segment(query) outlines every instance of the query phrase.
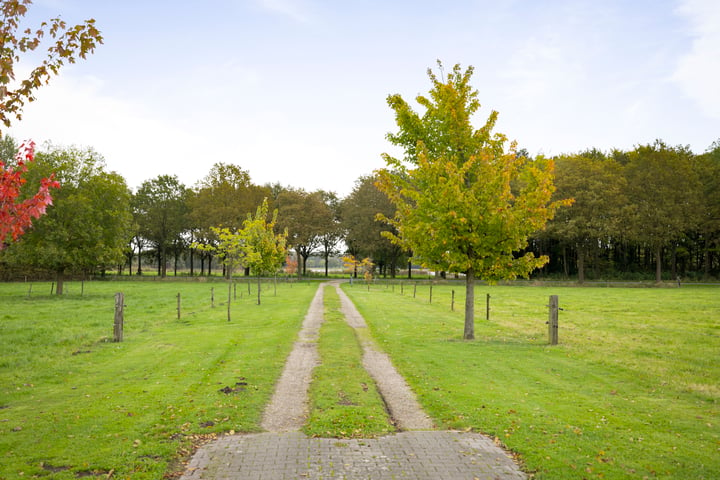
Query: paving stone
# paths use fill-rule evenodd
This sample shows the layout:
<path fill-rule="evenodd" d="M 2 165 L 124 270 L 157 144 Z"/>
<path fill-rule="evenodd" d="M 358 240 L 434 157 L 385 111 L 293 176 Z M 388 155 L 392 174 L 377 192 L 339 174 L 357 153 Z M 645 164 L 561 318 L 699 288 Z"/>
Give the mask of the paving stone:
<path fill-rule="evenodd" d="M 298 432 L 239 435 L 223 437 L 216 442 L 202 447 L 189 466 L 183 480 L 265 480 L 295 480 L 299 479 L 326 480 L 388 480 L 395 479 L 434 480 L 450 479 L 485 480 L 517 480 L 526 478 L 511 458 L 502 453 L 487 437 L 474 433 L 438 431 L 403 432 L 374 439 L 352 439 L 348 440 L 309 438 Z"/>

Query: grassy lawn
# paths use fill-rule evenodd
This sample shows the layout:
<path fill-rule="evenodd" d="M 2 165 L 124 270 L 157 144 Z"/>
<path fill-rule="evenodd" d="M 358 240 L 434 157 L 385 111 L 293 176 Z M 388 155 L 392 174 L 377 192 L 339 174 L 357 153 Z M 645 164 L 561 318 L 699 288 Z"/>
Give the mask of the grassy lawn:
<path fill-rule="evenodd" d="M 390 423 L 384 405 L 373 381 L 362 365 L 362 351 L 354 331 L 346 322 L 340 310 L 340 300 L 334 287 L 325 287 L 324 292 L 325 314 L 324 323 L 321 328 L 318 347 L 322 363 L 313 371 L 313 381 L 310 388 L 310 402 L 311 412 L 303 431 L 310 436 L 346 438 L 368 438 L 396 431 Z"/>
<path fill-rule="evenodd" d="M 526 470 L 539 479 L 596 478 L 663 478 L 708 479 L 720 478 L 720 292 L 717 287 L 650 288 L 480 287 L 476 289 L 476 341 L 462 341 L 464 286 L 434 286 L 431 305 L 428 285 L 399 287 L 373 286 L 369 292 L 364 285 L 343 285 L 369 324 L 373 334 L 411 384 L 428 412 L 444 428 L 478 430 L 493 436 L 519 454 Z M 560 295 L 560 346 L 547 346 L 548 295 Z M 485 298 L 491 294 L 491 320 L 485 321 Z M 456 291 L 455 312 L 450 311 L 452 289 Z"/>
<path fill-rule="evenodd" d="M 227 287 L 225 283 L 140 281 L 85 283 L 82 297 L 80 283 L 67 283 L 65 297 L 50 296 L 50 284 L 34 284 L 29 298 L 29 283 L 0 284 L 0 479 L 35 478 L 71 479 L 95 475 L 99 478 L 157 479 L 182 467 L 172 461 L 188 454 L 192 444 L 222 432 L 259 432 L 259 421 L 317 287 L 317 283 L 279 284 L 276 297 L 272 285 L 265 285 L 261 306 L 256 305 L 255 284 L 249 296 L 245 284 L 237 286 L 237 298 L 232 305 L 232 322 L 227 322 Z M 125 292 L 125 327 L 123 343 L 112 343 L 115 292 Z M 182 319 L 177 319 L 177 293 L 182 298 Z M 215 309 L 210 306 L 210 289 L 215 288 Z"/>

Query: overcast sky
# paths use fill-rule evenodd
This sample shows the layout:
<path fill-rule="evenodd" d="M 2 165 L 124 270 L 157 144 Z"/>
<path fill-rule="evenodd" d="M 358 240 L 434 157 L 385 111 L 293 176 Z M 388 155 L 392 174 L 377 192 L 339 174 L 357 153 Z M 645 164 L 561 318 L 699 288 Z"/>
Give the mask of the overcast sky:
<path fill-rule="evenodd" d="M 456 63 L 475 66 L 473 81 L 483 107 L 474 122 L 479 127 L 492 109 L 501 113 L 496 129 L 534 154 L 556 155 L 593 147 L 629 149 L 659 138 L 672 145 L 687 145 L 702 154 L 720 135 L 720 3 L 716 0 L 493 0 L 369 0 L 349 2 L 333 0 L 35 0 L 27 19 L 33 23 L 59 15 L 70 24 L 94 17 L 105 41 L 86 61 L 64 68 L 49 86 L 43 87 L 10 132 L 15 138 L 92 147 L 105 157 L 109 168 L 122 174 L 133 188 L 161 174 L 175 174 L 189 187 L 206 175 L 215 162 L 235 163 L 249 172 L 254 183 L 276 182 L 309 190 L 324 189 L 347 195 L 357 178 L 383 166 L 382 152 L 395 153 L 384 137 L 396 128 L 385 98 L 397 92 L 410 101 L 431 88 L 426 72 L 440 58 L 448 71 Z"/>

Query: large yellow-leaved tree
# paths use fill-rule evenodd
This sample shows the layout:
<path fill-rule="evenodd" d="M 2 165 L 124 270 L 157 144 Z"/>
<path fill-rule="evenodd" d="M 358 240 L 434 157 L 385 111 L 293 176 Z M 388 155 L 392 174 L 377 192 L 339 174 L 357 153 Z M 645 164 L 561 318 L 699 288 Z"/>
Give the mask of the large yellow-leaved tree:
<path fill-rule="evenodd" d="M 421 116 L 399 95 L 388 96 L 388 103 L 395 112 L 399 132 L 387 134 L 388 141 L 405 149 L 405 157 L 400 159 L 384 154 L 387 167 L 377 172 L 379 176 L 378 185 L 398 208 L 394 218 L 385 218 L 397 228 L 397 234 L 385 233 L 395 242 L 412 251 L 415 260 L 428 267 L 451 272 L 464 273 L 466 277 L 466 291 L 464 339 L 474 339 L 474 285 L 476 279 L 494 281 L 525 276 L 548 261 L 547 257 L 536 257 L 531 253 L 519 254 L 527 245 L 528 236 L 544 227 L 557 208 L 569 201 L 551 201 L 553 190 L 553 162 L 540 157 L 533 160 L 517 155 L 515 142 L 508 145 L 506 135 L 492 132 L 499 114 L 494 110 L 480 129 L 474 129 L 471 116 L 480 108 L 478 92 L 471 87 L 472 66 L 463 71 L 458 64 L 443 79 L 428 70 L 432 86 L 428 97 L 418 96 L 416 100 L 426 110 Z"/>

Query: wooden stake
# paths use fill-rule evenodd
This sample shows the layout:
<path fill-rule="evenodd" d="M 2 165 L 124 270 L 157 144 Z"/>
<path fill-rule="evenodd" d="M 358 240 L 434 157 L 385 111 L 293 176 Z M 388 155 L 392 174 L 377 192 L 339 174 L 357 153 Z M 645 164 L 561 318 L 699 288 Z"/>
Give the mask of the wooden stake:
<path fill-rule="evenodd" d="M 115 293 L 115 304 L 114 327 L 114 331 L 113 342 L 123 342 L 124 311 L 124 293 Z"/>
<path fill-rule="evenodd" d="M 551 295 L 549 298 L 549 316 L 548 327 L 549 343 L 552 345 L 558 345 L 558 318 L 559 304 L 557 295 Z"/>
<path fill-rule="evenodd" d="M 230 322 L 231 320 L 231 302 L 232 288 L 232 284 L 230 283 L 229 282 L 228 287 L 227 316 L 227 321 Z"/>

